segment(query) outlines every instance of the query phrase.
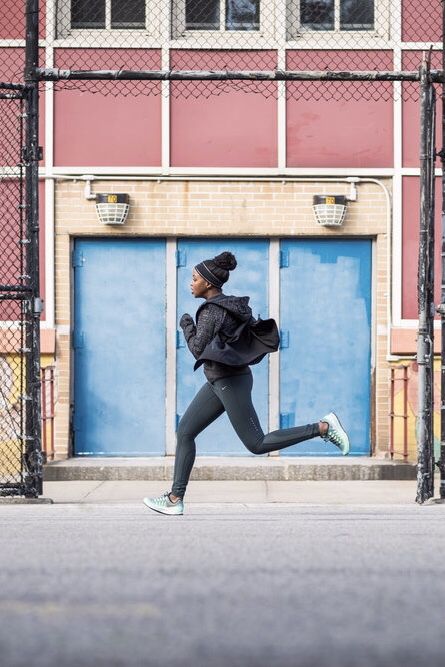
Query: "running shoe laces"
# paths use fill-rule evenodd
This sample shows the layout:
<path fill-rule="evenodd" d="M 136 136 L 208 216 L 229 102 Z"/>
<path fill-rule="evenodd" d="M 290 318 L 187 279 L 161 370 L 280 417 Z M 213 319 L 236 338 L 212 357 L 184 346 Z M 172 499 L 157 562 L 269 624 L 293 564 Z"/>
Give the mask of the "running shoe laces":
<path fill-rule="evenodd" d="M 153 497 L 147 497 L 143 499 L 144 504 L 151 509 L 165 514 L 176 515 L 183 514 L 184 506 L 182 499 L 178 499 L 176 502 L 172 502 L 169 496 L 170 491 L 165 491 L 161 496 Z"/>
<path fill-rule="evenodd" d="M 324 439 L 331 442 L 340 449 L 343 455 L 349 454 L 350 444 L 349 438 L 345 430 L 342 426 L 336 414 L 332 412 L 322 418 L 322 421 L 328 424 L 328 429 L 323 438 Z"/>

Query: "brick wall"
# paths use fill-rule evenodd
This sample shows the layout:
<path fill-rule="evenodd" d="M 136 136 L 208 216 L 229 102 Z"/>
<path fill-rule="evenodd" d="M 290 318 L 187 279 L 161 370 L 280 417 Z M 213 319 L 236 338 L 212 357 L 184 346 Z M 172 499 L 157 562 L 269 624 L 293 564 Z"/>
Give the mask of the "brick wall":
<path fill-rule="evenodd" d="M 55 284 L 57 343 L 56 350 L 57 394 L 55 432 L 56 458 L 65 458 L 68 452 L 71 367 L 70 339 L 71 317 L 71 269 L 70 254 L 72 238 L 82 236 L 159 236 L 163 237 L 190 236 L 237 236 L 286 237 L 292 236 L 343 237 L 373 237 L 375 241 L 374 251 L 373 366 L 373 441 L 377 456 L 383 456 L 388 447 L 388 419 L 389 367 L 386 359 L 388 338 L 387 303 L 389 296 L 388 270 L 387 203 L 384 191 L 377 183 L 358 183 L 358 201 L 349 203 L 345 224 L 339 229 L 318 227 L 313 218 L 312 199 L 314 194 L 349 194 L 349 184 L 338 182 L 295 182 L 208 180 L 103 181 L 99 179 L 93 183 L 94 192 L 127 192 L 130 196 L 131 206 L 127 223 L 122 227 L 104 227 L 97 219 L 94 202 L 84 199 L 84 181 L 58 181 L 56 187 L 55 220 Z M 391 184 L 390 179 L 382 180 L 388 188 Z"/>

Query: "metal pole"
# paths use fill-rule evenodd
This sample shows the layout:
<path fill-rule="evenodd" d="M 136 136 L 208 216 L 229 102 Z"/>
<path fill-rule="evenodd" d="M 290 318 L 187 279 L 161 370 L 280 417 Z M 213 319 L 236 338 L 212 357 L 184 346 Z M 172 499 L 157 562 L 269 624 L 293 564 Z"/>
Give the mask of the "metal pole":
<path fill-rule="evenodd" d="M 26 111 L 26 133 L 24 159 L 26 169 L 27 253 L 27 271 L 30 287 L 30 298 L 27 305 L 27 314 L 28 320 L 26 329 L 27 367 L 27 401 L 26 436 L 24 460 L 26 473 L 24 481 L 25 487 L 24 492 L 26 496 L 35 497 L 43 493 L 43 471 L 41 445 L 41 403 L 40 380 L 40 316 L 42 308 L 42 302 L 40 297 L 39 261 L 38 171 L 38 163 L 41 158 L 38 137 L 39 99 L 37 72 L 39 61 L 38 40 L 39 20 L 39 0 L 26 0 L 26 37 L 25 80 L 27 84 Z"/>
<path fill-rule="evenodd" d="M 191 80 L 208 81 L 342 81 L 419 81 L 419 71 L 295 71 L 291 70 L 251 71 L 221 70 L 136 70 L 76 70 L 52 68 L 37 68 L 37 75 L 40 80 L 50 81 L 79 80 L 145 80 L 164 81 L 168 80 L 187 81 Z M 442 81 L 441 71 L 431 70 L 430 75 L 431 81 Z"/>
<path fill-rule="evenodd" d="M 405 462 L 408 458 L 408 366 L 404 364 L 403 369 L 403 421 L 404 419 L 403 428 L 403 457 Z"/>
<path fill-rule="evenodd" d="M 392 461 L 394 457 L 394 452 L 395 446 L 394 442 L 395 428 L 395 416 L 394 412 L 395 402 L 395 368 L 391 366 L 390 373 L 390 449 L 390 456 Z"/>
<path fill-rule="evenodd" d="M 440 470 L 440 498 L 445 500 L 445 69 L 445 2 L 442 0 L 442 8 L 443 12 L 442 19 L 442 37 L 443 41 L 442 48 L 442 68 L 444 71 L 444 77 L 442 80 L 442 147 L 439 155 L 441 159 L 442 173 L 442 203 L 441 232 L 442 236 L 441 243 L 441 302 L 437 309 L 441 317 L 441 437 L 440 458 L 437 464 Z"/>
<path fill-rule="evenodd" d="M 434 86 L 429 78 L 428 83 L 428 140 L 427 144 L 428 156 L 426 161 L 428 178 L 428 226 L 429 230 L 428 237 L 429 248 L 428 253 L 427 278 L 427 293 L 428 335 L 431 342 L 431 352 L 426 369 L 427 382 L 429 462 L 431 478 L 430 496 L 434 496 L 434 479 L 435 469 L 434 446 L 434 325 L 435 309 L 434 302 L 435 264 L 434 260 L 435 250 L 435 167 L 436 153 L 435 136 L 436 126 L 435 122 L 436 116 L 436 95 Z M 429 60 L 427 68 L 431 66 Z"/>
<path fill-rule="evenodd" d="M 420 150 L 421 172 L 421 192 L 419 246 L 418 287 L 419 322 L 417 350 L 418 374 L 419 381 L 418 388 L 418 454 L 417 487 L 416 501 L 421 504 L 434 495 L 433 484 L 434 477 L 432 467 L 432 405 L 430 364 L 433 356 L 433 344 L 430 321 L 431 317 L 430 289 L 429 282 L 430 277 L 429 266 L 431 246 L 430 233 L 431 229 L 430 218 L 431 157 L 430 153 L 431 113 L 430 99 L 431 95 L 431 84 L 429 78 L 429 68 L 427 63 L 424 59 L 421 66 L 420 74 L 421 88 L 421 141 Z"/>

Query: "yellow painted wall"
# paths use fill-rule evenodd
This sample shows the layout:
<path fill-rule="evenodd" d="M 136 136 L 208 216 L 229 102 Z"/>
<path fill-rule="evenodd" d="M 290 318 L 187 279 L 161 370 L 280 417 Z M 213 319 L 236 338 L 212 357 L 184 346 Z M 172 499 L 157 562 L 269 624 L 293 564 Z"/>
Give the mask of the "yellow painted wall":
<path fill-rule="evenodd" d="M 20 395 L 22 391 L 21 383 L 22 371 L 24 378 L 26 371 L 25 360 L 21 359 L 19 355 L 9 354 L 0 354 L 0 384 L 1 388 L 0 399 L 0 476 L 3 483 L 14 483 L 20 481 L 21 461 L 23 450 L 23 444 L 18 436 L 23 428 L 20 422 Z M 52 355 L 41 355 L 41 366 L 46 367 L 55 363 Z M 46 429 L 48 442 L 50 435 L 50 424 L 46 423 Z"/>
<path fill-rule="evenodd" d="M 418 407 L 418 369 L 417 362 L 412 359 L 406 359 L 393 364 L 391 366 L 397 368 L 395 386 L 394 413 L 394 448 L 396 453 L 393 458 L 402 459 L 403 445 L 404 401 L 403 376 L 403 366 L 408 366 L 407 397 L 408 431 L 408 460 L 417 461 L 417 453 L 416 430 Z M 440 455 L 440 359 L 435 359 L 434 364 L 434 446 L 436 461 Z"/>

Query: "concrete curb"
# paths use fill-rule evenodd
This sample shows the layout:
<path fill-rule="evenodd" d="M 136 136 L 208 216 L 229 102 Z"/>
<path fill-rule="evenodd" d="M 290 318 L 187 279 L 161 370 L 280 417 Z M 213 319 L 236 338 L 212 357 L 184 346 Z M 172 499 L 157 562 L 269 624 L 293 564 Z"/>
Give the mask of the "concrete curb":
<path fill-rule="evenodd" d="M 20 505 L 29 504 L 34 505 L 49 504 L 53 504 L 53 499 L 45 497 L 32 498 L 28 498 L 19 496 L 13 497 L 0 497 L 0 505 Z"/>
<path fill-rule="evenodd" d="M 197 457 L 192 473 L 191 480 L 202 481 L 206 480 L 283 481 L 322 481 L 415 480 L 417 474 L 416 465 L 412 463 L 366 458 L 315 458 L 297 459 L 293 457 L 281 457 L 277 460 L 271 457 L 256 458 L 222 457 Z M 145 459 L 103 458 L 74 458 L 44 465 L 44 481 L 94 480 L 101 481 L 170 481 L 173 477 L 174 458 L 154 457 Z"/>

